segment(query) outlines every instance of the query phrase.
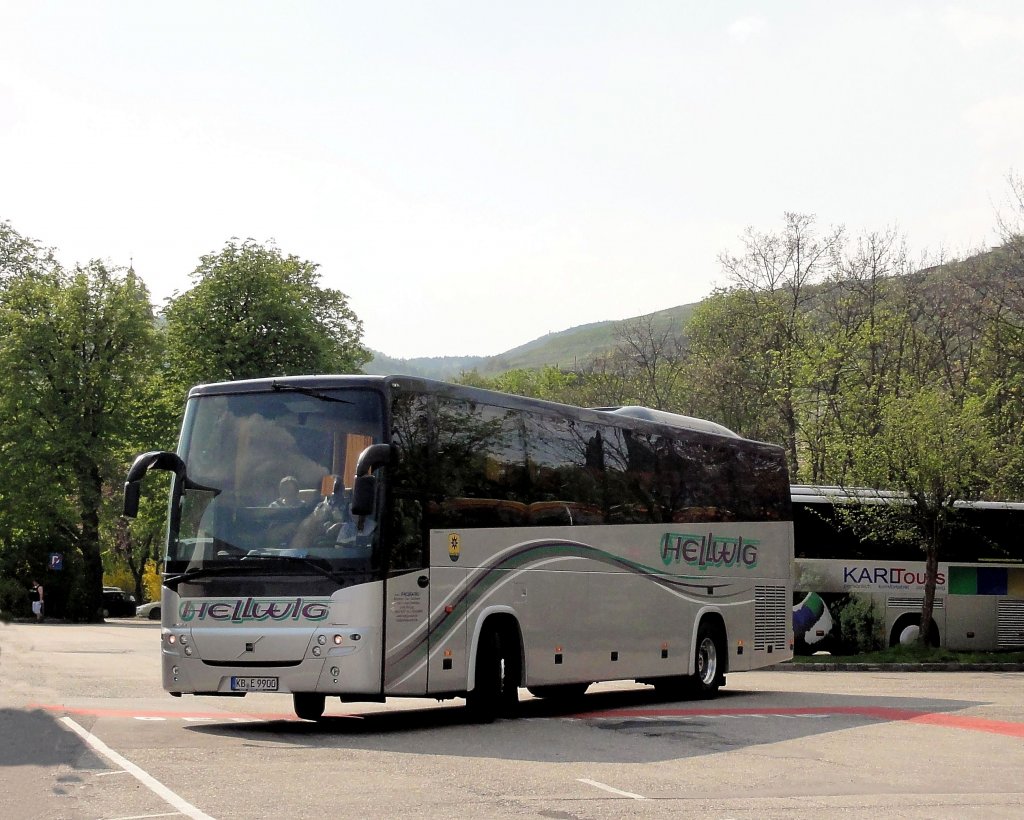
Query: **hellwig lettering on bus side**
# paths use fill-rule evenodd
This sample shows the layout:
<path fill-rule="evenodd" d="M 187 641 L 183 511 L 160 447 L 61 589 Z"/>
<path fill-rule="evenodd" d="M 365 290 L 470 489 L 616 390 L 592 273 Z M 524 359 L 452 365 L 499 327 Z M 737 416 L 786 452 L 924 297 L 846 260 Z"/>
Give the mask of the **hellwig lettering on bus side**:
<path fill-rule="evenodd" d="M 665 533 L 661 541 L 661 552 L 663 563 L 667 566 L 677 563 L 684 563 L 702 570 L 712 567 L 740 567 L 751 569 L 757 566 L 759 541 L 740 537 L 717 537 L 710 531 L 706 534 L 693 534 Z"/>
<path fill-rule="evenodd" d="M 329 616 L 329 601 L 324 599 L 307 600 L 300 597 L 279 599 L 262 599 L 251 597 L 244 599 L 205 601 L 184 600 L 179 604 L 179 616 L 182 622 L 197 620 L 227 621 L 234 623 L 273 621 L 323 621 Z"/>

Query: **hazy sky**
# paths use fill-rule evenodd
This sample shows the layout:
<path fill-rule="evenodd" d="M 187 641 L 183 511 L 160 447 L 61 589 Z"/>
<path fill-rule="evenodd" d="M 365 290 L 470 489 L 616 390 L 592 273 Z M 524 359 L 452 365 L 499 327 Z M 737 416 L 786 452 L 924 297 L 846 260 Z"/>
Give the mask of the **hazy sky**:
<path fill-rule="evenodd" d="M 840 223 L 853 231 L 899 226 L 915 251 L 960 251 L 995 242 L 995 212 L 1006 196 L 1006 173 L 1024 171 L 1024 5 L 1017 2 L 556 2 L 282 2 L 108 2 L 0 0 L 0 220 L 56 249 L 66 264 L 98 257 L 137 269 L 157 302 L 187 287 L 200 255 L 219 250 L 229 237 L 273 239 L 282 250 L 320 263 L 324 284 L 345 291 L 365 325 L 365 343 L 392 356 L 491 354 L 577 324 L 632 316 L 700 299 L 723 281 L 717 258 L 749 226 L 774 231 L 786 210 L 816 214 L 821 228 Z"/>

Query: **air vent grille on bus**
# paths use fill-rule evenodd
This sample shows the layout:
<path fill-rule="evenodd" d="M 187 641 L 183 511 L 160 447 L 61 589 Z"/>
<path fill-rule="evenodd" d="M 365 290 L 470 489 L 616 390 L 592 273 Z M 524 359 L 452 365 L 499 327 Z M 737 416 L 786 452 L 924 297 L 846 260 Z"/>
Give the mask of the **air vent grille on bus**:
<path fill-rule="evenodd" d="M 996 649 L 1024 646 L 1024 601 L 1016 600 L 1000 600 L 997 605 L 997 624 Z"/>
<path fill-rule="evenodd" d="M 887 608 L 906 609 L 920 611 L 923 601 L 922 597 L 898 597 L 892 596 L 887 599 Z M 940 610 L 944 608 L 944 599 L 936 597 L 933 602 L 933 610 Z"/>
<path fill-rule="evenodd" d="M 787 632 L 791 611 L 787 601 L 786 586 L 755 586 L 754 627 L 754 651 L 765 650 L 769 647 L 779 650 L 786 650 Z"/>

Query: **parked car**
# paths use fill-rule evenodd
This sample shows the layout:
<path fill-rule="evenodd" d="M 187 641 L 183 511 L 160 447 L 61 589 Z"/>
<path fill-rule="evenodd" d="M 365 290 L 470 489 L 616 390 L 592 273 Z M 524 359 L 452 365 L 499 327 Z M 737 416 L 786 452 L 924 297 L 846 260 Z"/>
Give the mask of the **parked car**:
<path fill-rule="evenodd" d="M 149 602 L 138 607 L 136 611 L 136 617 L 142 618 L 146 618 L 150 620 L 160 620 L 161 616 L 161 604 L 160 600 Z"/>
<path fill-rule="evenodd" d="M 137 606 L 134 596 L 117 587 L 103 587 L 103 617 L 133 617 L 136 613 Z"/>

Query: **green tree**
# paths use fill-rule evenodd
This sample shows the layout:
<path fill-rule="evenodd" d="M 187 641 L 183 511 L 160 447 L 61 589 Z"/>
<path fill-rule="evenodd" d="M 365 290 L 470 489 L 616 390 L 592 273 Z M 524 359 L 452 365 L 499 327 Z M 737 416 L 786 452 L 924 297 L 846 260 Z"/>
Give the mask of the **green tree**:
<path fill-rule="evenodd" d="M 751 438 L 781 443 L 786 440 L 786 430 L 775 399 L 780 389 L 778 381 L 780 349 L 765 342 L 765 318 L 762 300 L 756 299 L 748 289 L 717 290 L 695 309 L 686 327 L 687 347 L 686 367 L 683 376 L 686 394 L 690 397 L 688 414 L 710 419 Z"/>
<path fill-rule="evenodd" d="M 620 322 L 616 329 L 616 347 L 610 361 L 616 364 L 620 383 L 630 386 L 634 403 L 669 412 L 682 411 L 680 389 L 685 366 L 684 347 L 681 329 L 654 313 Z"/>
<path fill-rule="evenodd" d="M 12 227 L 8 221 L 1 221 L 0 226 L 0 289 L 5 289 L 7 285 L 19 277 L 29 275 L 39 276 L 48 273 L 53 273 L 58 267 L 51 249 L 44 248 L 37 241 L 23 236 Z"/>
<path fill-rule="evenodd" d="M 623 403 L 609 398 L 601 377 L 593 372 L 581 372 L 565 371 L 553 366 L 547 366 L 540 369 L 513 369 L 492 377 L 481 376 L 477 371 L 463 372 L 457 380 L 461 384 L 544 400 L 579 406 L 604 406 Z"/>
<path fill-rule="evenodd" d="M 975 393 L 985 396 L 988 415 L 999 442 L 1000 462 L 995 481 L 995 491 L 1001 498 L 1024 498 L 1024 177 L 1010 173 L 1008 181 L 1010 192 L 1008 206 L 997 216 L 1002 245 L 994 250 L 974 256 L 961 266 L 964 278 L 979 295 L 977 313 L 986 319 L 982 349 L 972 388 Z"/>
<path fill-rule="evenodd" d="M 341 291 L 321 287 L 317 265 L 293 255 L 284 256 L 273 244 L 261 245 L 252 240 L 230 240 L 220 252 L 202 257 L 192 276 L 194 287 L 168 301 L 165 310 L 169 363 L 172 379 L 181 389 L 195 383 L 294 374 L 358 372 L 372 356 L 361 344 L 362 326 Z"/>
<path fill-rule="evenodd" d="M 810 482 L 845 484 L 851 458 L 849 438 L 877 432 L 880 422 L 880 406 L 884 396 L 899 393 L 907 338 L 910 328 L 906 281 L 906 250 L 902 238 L 893 230 L 861 234 L 844 253 L 809 308 L 809 327 L 799 380 L 802 386 L 800 405 L 801 450 L 805 452 L 805 476 Z"/>
<path fill-rule="evenodd" d="M 17 397 L 11 393 L 15 385 L 0 382 L 1 409 L 0 444 L 0 542 L 0 576 L 5 576 L 10 590 L 22 589 L 29 577 L 42 572 L 41 548 L 48 543 L 58 550 L 62 541 L 55 537 L 56 523 L 61 520 L 62 502 L 61 495 L 48 485 L 37 486 L 31 466 L 18 460 L 15 451 L 14 418 L 5 415 Z M 0 346 L 10 337 L 18 310 L 27 309 L 39 312 L 42 308 L 22 293 L 17 293 L 11 288 L 34 280 L 55 282 L 58 269 L 51 250 L 17 232 L 7 221 L 0 222 Z"/>
<path fill-rule="evenodd" d="M 7 279 L 0 296 L 0 415 L 6 420 L 0 433 L 0 449 L 7 467 L 2 478 L 3 519 L 8 537 L 31 545 L 32 563 L 37 565 L 47 549 L 67 545 L 77 551 L 81 574 L 69 605 L 69 614 L 80 619 L 98 619 L 102 608 L 101 523 L 105 501 L 120 484 L 127 455 L 138 447 L 132 410 L 155 364 L 157 347 L 147 290 L 131 270 L 112 269 L 96 260 L 69 273 L 52 266 L 26 267 Z"/>
<path fill-rule="evenodd" d="M 816 231 L 813 216 L 786 212 L 783 230 L 777 233 L 764 233 L 748 228 L 741 240 L 744 249 L 737 255 L 722 253 L 720 263 L 734 286 L 746 293 L 752 310 L 747 319 L 751 332 L 744 340 L 749 350 L 757 351 L 770 362 L 768 373 L 771 380 L 764 395 L 771 401 L 781 422 L 783 435 L 781 442 L 786 448 L 792 473 L 799 475 L 802 455 L 799 449 L 801 366 L 809 344 L 808 309 L 814 297 L 814 285 L 824 279 L 836 266 L 844 232 L 842 228 L 833 228 L 822 236 Z"/>
<path fill-rule="evenodd" d="M 960 401 L 941 386 L 926 386 L 901 396 L 889 396 L 882 402 L 880 427 L 877 433 L 863 435 L 856 450 L 850 477 L 861 486 L 896 490 L 905 493 L 913 503 L 904 509 L 913 521 L 925 559 L 926 579 L 921 614 L 921 640 L 927 642 L 932 617 L 940 546 L 954 519 L 954 503 L 959 500 L 977 499 L 988 489 L 997 447 L 984 414 L 984 402 L 975 396 Z"/>

